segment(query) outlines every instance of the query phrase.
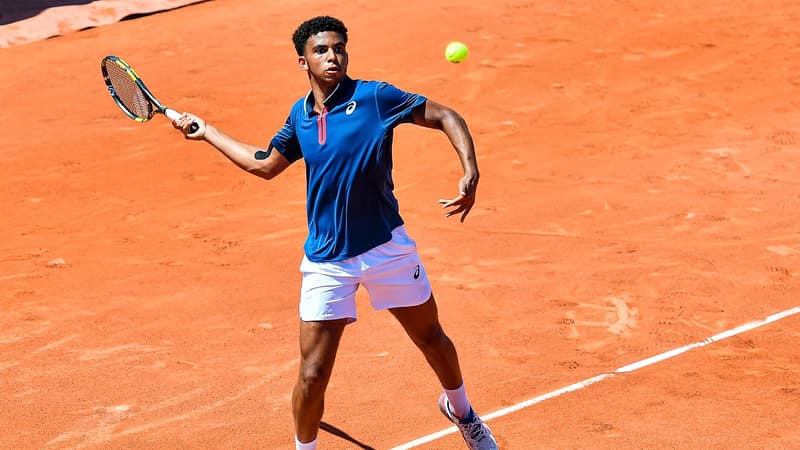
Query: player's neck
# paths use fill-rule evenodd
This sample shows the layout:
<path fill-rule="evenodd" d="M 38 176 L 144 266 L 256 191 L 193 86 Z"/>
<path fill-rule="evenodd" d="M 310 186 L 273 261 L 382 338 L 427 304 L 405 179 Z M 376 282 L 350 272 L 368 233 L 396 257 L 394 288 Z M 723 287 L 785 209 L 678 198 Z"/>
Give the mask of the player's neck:
<path fill-rule="evenodd" d="M 322 113 L 326 102 L 336 90 L 341 82 L 329 84 L 330 83 L 321 83 L 317 80 L 311 77 L 311 87 L 314 100 L 314 110 L 318 113 Z"/>

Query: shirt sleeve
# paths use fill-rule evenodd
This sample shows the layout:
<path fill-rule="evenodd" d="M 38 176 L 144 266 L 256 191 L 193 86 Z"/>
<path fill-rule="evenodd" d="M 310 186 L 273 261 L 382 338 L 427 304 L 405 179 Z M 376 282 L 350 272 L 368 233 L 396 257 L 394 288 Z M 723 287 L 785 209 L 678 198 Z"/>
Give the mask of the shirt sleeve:
<path fill-rule="evenodd" d="M 271 145 L 276 149 L 291 162 L 295 162 L 303 157 L 301 148 L 298 140 L 293 118 L 294 109 L 287 118 L 284 124 L 271 140 Z"/>
<path fill-rule="evenodd" d="M 387 129 L 403 123 L 408 123 L 412 121 L 412 110 L 417 106 L 423 103 L 427 100 L 424 96 L 403 91 L 392 85 L 384 82 L 379 82 L 376 87 L 376 101 L 380 118 L 383 124 Z"/>

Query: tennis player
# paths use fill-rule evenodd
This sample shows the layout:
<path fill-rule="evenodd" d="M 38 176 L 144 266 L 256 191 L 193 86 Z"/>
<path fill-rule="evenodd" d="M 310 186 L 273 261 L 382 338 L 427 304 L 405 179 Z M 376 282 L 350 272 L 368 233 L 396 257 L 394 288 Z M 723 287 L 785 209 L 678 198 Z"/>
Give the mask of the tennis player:
<path fill-rule="evenodd" d="M 462 223 L 474 205 L 479 176 L 472 138 L 465 121 L 455 111 L 417 94 L 405 92 L 388 83 L 353 79 L 348 76 L 347 29 L 339 19 L 320 15 L 301 24 L 292 35 L 300 69 L 308 75 L 311 90 L 294 104 L 283 127 L 275 134 L 266 150 L 234 139 L 193 114 L 185 114 L 172 124 L 190 139 L 205 140 L 243 170 L 269 180 L 303 157 L 307 174 L 307 210 L 308 232 L 300 269 L 303 275 L 299 302 L 301 363 L 292 399 L 297 450 L 316 449 L 325 396 L 343 329 L 356 320 L 355 292 L 360 285 L 366 288 L 373 308 L 390 311 L 424 355 L 444 389 L 438 403 L 441 412 L 459 428 L 469 449 L 497 449 L 496 443 L 489 428 L 474 411 L 467 396 L 455 347 L 441 327 L 428 276 L 420 259 L 414 240 L 407 233 L 393 192 L 392 167 L 393 129 L 404 122 L 443 131 L 456 151 L 465 175 L 459 180 L 459 193 L 455 198 L 439 201 L 448 216 L 460 215 Z M 193 122 L 199 126 L 194 133 L 188 129 Z"/>

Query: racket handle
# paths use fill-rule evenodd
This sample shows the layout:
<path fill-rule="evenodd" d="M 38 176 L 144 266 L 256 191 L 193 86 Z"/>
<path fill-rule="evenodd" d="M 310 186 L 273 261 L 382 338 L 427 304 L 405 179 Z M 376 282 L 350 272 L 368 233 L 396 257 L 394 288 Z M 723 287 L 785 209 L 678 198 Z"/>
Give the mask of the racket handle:
<path fill-rule="evenodd" d="M 183 115 L 178 112 L 172 109 L 167 108 L 164 112 L 167 117 L 171 120 L 174 121 L 180 118 Z"/>
<path fill-rule="evenodd" d="M 172 109 L 167 108 L 164 113 L 169 119 L 174 121 L 180 118 L 183 115 Z M 197 132 L 200 126 L 194 121 L 189 128 L 189 135 Z"/>

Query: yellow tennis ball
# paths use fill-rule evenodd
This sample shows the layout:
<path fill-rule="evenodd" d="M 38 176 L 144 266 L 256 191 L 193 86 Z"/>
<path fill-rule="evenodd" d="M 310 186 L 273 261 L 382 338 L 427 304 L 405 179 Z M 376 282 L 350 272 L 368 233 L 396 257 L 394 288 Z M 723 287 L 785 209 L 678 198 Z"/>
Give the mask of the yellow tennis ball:
<path fill-rule="evenodd" d="M 468 54 L 468 48 L 463 42 L 453 41 L 448 44 L 445 50 L 445 56 L 448 61 L 452 63 L 459 63 L 463 62 L 466 58 Z"/>

